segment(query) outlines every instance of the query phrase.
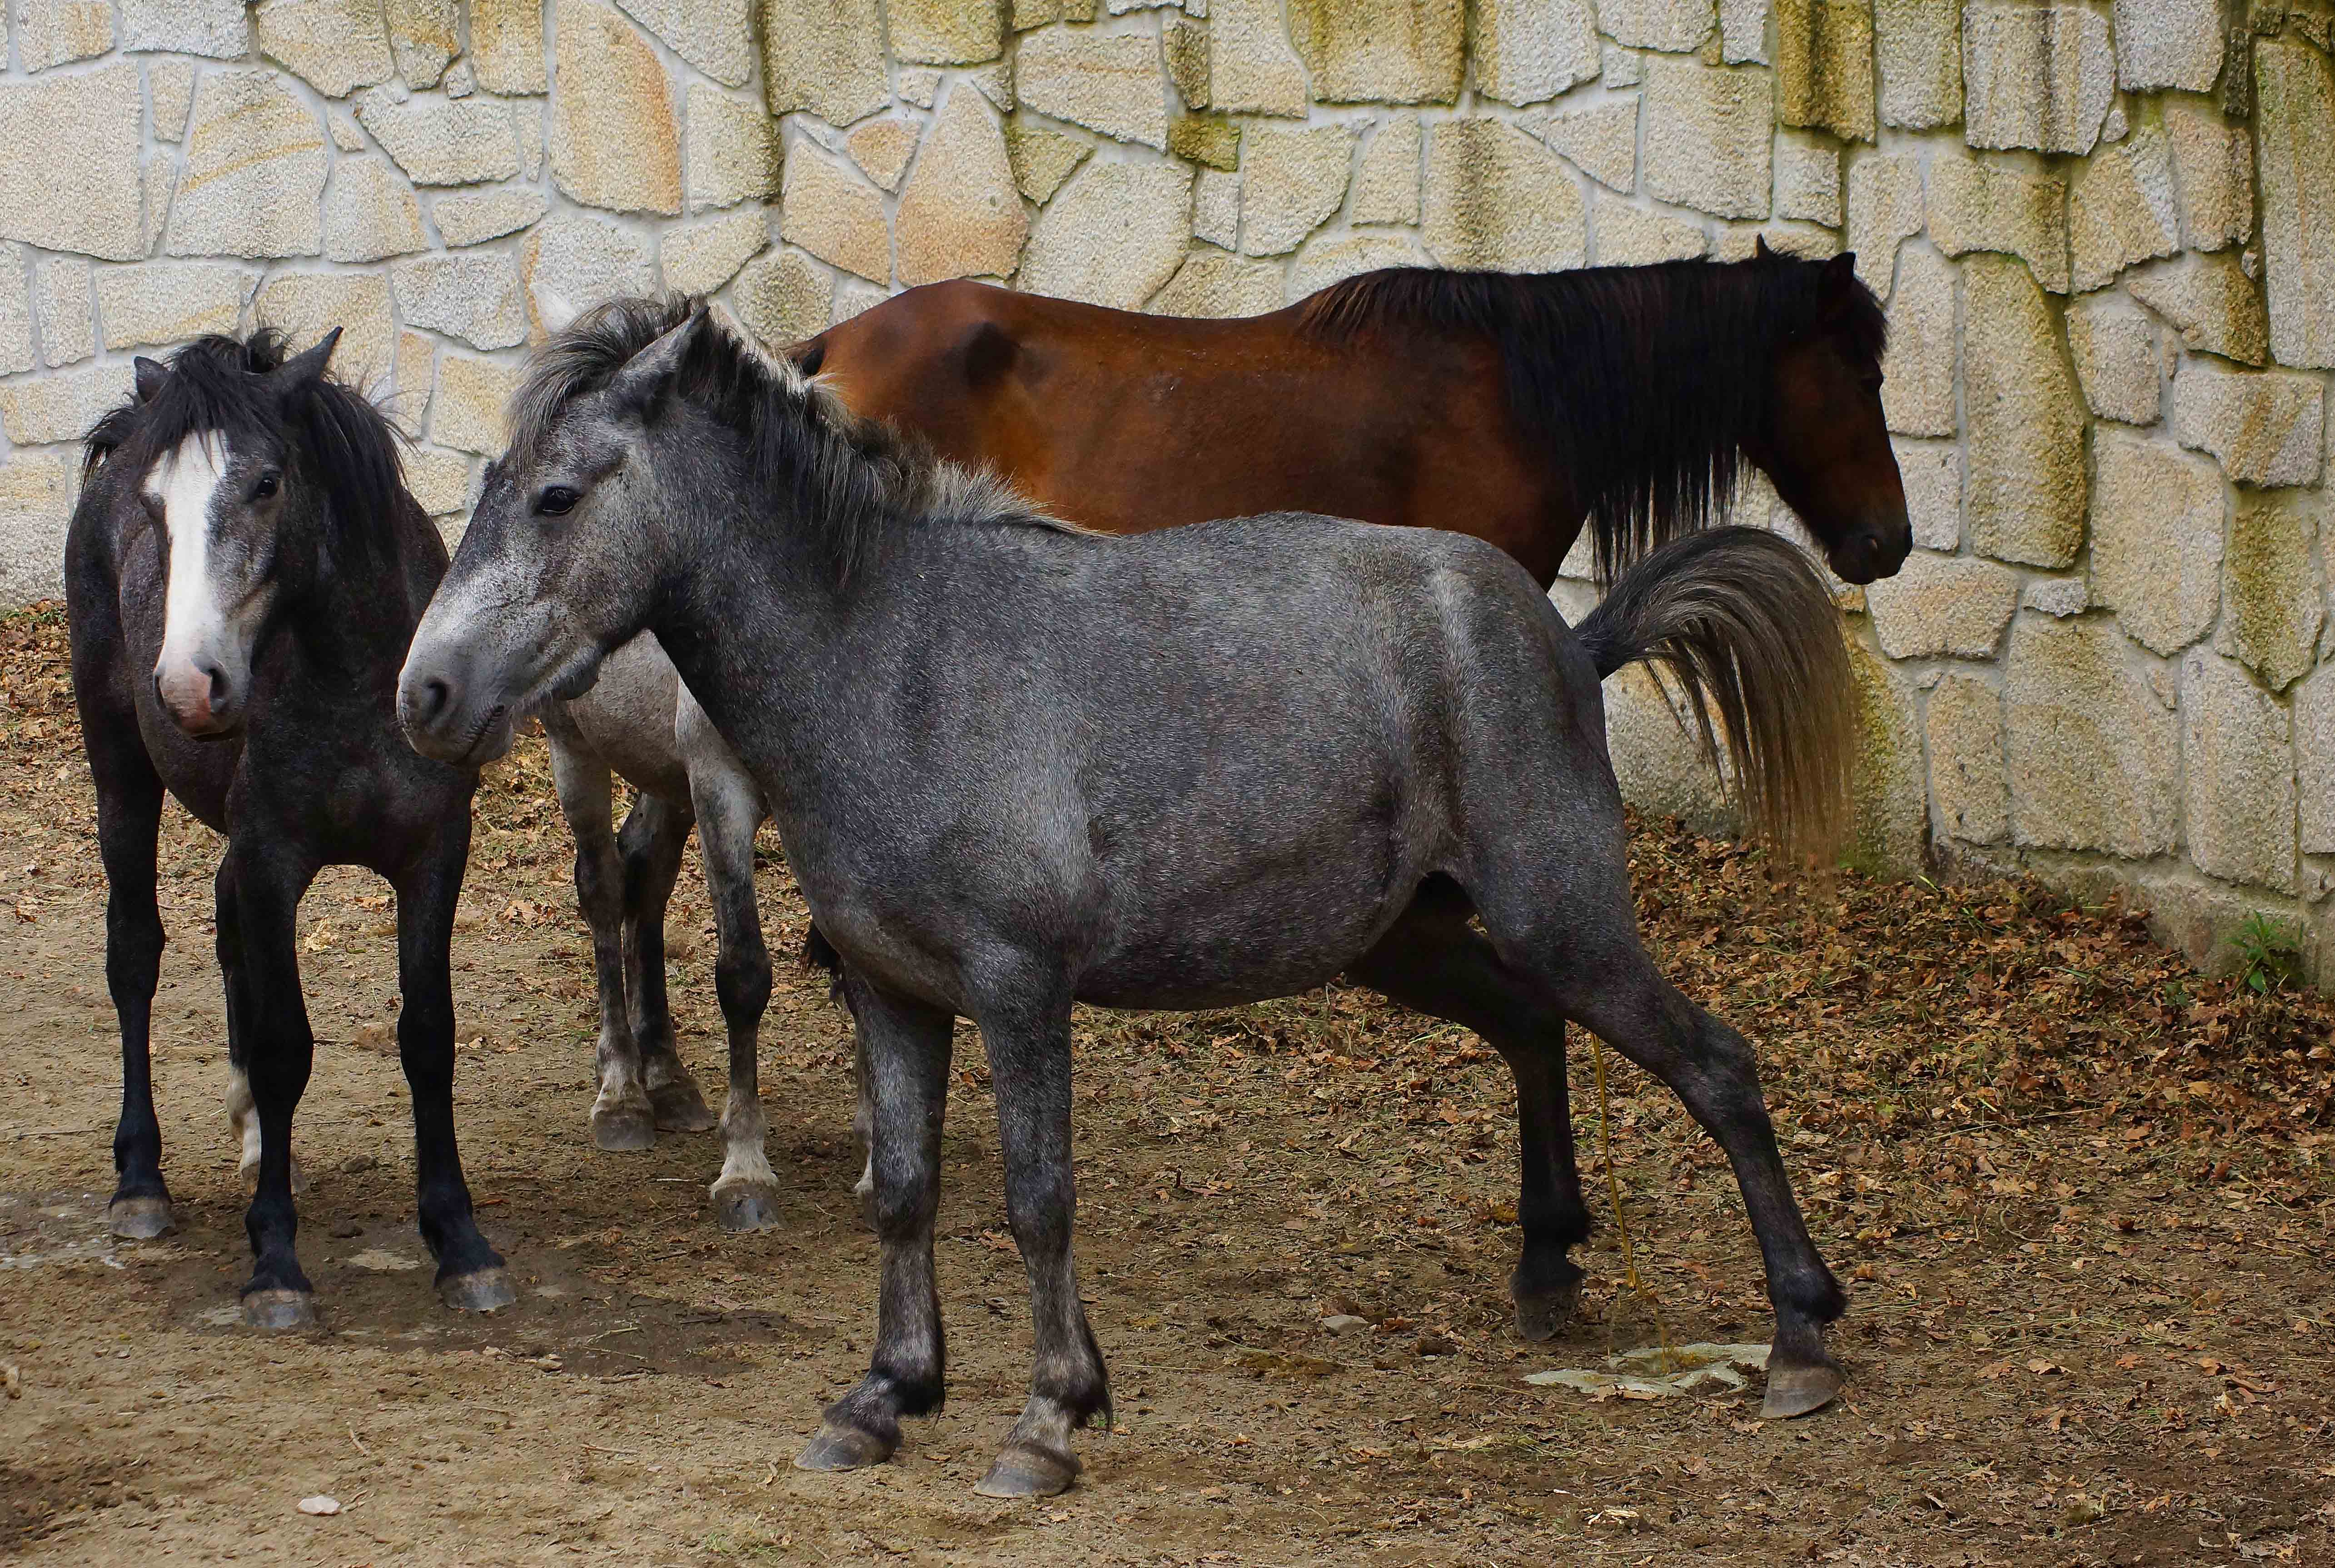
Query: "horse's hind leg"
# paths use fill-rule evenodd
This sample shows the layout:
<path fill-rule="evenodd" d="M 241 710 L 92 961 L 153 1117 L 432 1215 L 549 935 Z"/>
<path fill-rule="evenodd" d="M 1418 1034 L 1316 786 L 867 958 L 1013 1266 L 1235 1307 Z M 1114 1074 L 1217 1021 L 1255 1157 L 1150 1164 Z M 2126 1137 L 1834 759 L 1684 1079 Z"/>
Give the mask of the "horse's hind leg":
<path fill-rule="evenodd" d="M 884 1461 L 897 1448 L 900 1419 L 938 1409 L 944 1396 L 945 1343 L 934 1271 L 933 1235 L 939 1186 L 940 1147 L 953 1040 L 952 1016 L 851 980 L 853 1010 L 873 1065 L 876 1166 L 875 1221 L 881 1245 L 878 1328 L 868 1371 L 823 1414 L 822 1425 L 795 1462 L 804 1470 L 843 1470 Z"/>
<path fill-rule="evenodd" d="M 131 721 L 102 736 L 92 730 L 87 745 L 97 782 L 100 849 L 108 881 L 106 920 L 106 978 L 119 1021 L 122 1063 L 122 1102 L 113 1146 L 118 1184 L 108 1208 L 109 1227 L 118 1236 L 142 1240 L 161 1234 L 173 1224 L 170 1202 L 160 1170 L 160 1135 L 151 1094 L 150 1036 L 152 1003 L 165 938 L 156 895 L 158 832 L 163 789 Z"/>
<path fill-rule="evenodd" d="M 253 1328 L 298 1329 L 314 1323 L 313 1289 L 296 1256 L 296 1217 L 291 1186 L 290 1135 L 293 1118 L 313 1067 L 314 1040 L 301 991 L 296 944 L 296 906 L 315 868 L 269 856 L 267 850 L 232 840 L 219 874 L 218 948 L 228 1000 L 231 1036 L 240 1041 L 261 1146 L 255 1195 L 247 1213 L 247 1231 L 254 1256 L 253 1275 L 241 1292 L 245 1319 Z"/>
<path fill-rule="evenodd" d="M 1565 1079 L 1565 1020 L 1504 964 L 1489 943 L 1467 924 L 1469 909 L 1455 893 L 1424 896 L 1351 973 L 1405 1006 L 1471 1028 L 1501 1053 L 1516 1084 L 1520 1157 L 1518 1216 L 1524 1234 L 1522 1254 L 1510 1282 L 1519 1333 L 1536 1341 L 1554 1338 L 1577 1312 L 1584 1273 L 1567 1257 L 1571 1247 L 1586 1239 L 1590 1227 L 1575 1162 Z"/>
<path fill-rule="evenodd" d="M 501 1259 L 480 1232 L 460 1161 L 451 1100 L 455 1055 L 455 1020 L 451 985 L 450 948 L 455 911 L 467 859 L 470 830 L 467 809 L 454 814 L 398 882 L 399 963 L 402 1002 L 398 1025 L 400 1055 L 413 1106 L 419 1228 L 439 1266 L 434 1282 L 442 1302 L 458 1310 L 492 1312 L 517 1300 Z"/>
<path fill-rule="evenodd" d="M 629 813 L 618 837 L 625 867 L 625 969 L 632 1026 L 656 1129 L 701 1133 L 717 1123 L 695 1080 L 679 1060 L 666 990 L 664 919 L 692 823 L 689 806 L 643 792 Z"/>
<path fill-rule="evenodd" d="M 1080 1467 L 1070 1435 L 1099 1413 L 1109 1425 L 1112 1406 L 1103 1361 L 1083 1312 L 1072 1262 L 1075 1192 L 1071 1151 L 1071 999 L 1066 988 L 1060 996 L 1005 994 L 978 1019 L 992 1069 L 1005 1168 L 1008 1218 L 1030 1280 L 1034 1338 L 1031 1395 L 1008 1439 L 975 1490 L 991 1496 L 1049 1495 L 1068 1489 Z M 886 1132 L 879 1119 L 877 1143 L 880 1173 Z"/>
<path fill-rule="evenodd" d="M 718 933 L 715 987 L 725 1021 L 729 1050 L 727 1096 L 720 1124 L 726 1151 L 722 1170 L 711 1190 L 718 1224 L 732 1233 L 768 1229 L 779 1224 L 779 1189 L 764 1149 L 767 1124 L 759 1100 L 758 1032 L 772 988 L 771 968 L 760 920 L 753 877 L 755 836 L 762 816 L 759 793 L 742 769 L 710 760 L 692 760 L 691 788 Z"/>
<path fill-rule="evenodd" d="M 257 1193 L 263 1143 L 259 1119 L 247 1070 L 250 1029 L 237 985 L 227 984 L 223 992 L 228 1048 L 228 1077 L 224 1103 L 231 1137 L 238 1146 L 239 1178 L 247 1194 Z M 229 863 L 223 860 L 215 877 L 215 948 L 223 977 L 241 964 L 241 927 L 235 903 L 236 890 Z M 296 1154 L 290 1157 L 290 1188 L 296 1197 L 306 1192 L 307 1183 Z"/>
<path fill-rule="evenodd" d="M 1730 1159 L 1762 1252 L 1777 1329 L 1769 1357 L 1764 1414 L 1771 1418 L 1800 1415 L 1831 1401 L 1844 1385 L 1841 1374 L 1824 1347 L 1823 1326 L 1841 1314 L 1846 1296 L 1813 1244 L 1783 1166 L 1749 1045 L 1736 1031 L 1693 1003 L 1659 974 L 1635 937 L 1623 886 L 1613 930 L 1600 930 L 1594 914 L 1584 927 L 1521 935 L 1487 911 L 1494 942 L 1545 992 L 1553 1004 L 1669 1085 Z"/>
<path fill-rule="evenodd" d="M 610 770 L 552 732 L 552 769 L 560 804 L 576 845 L 575 876 L 580 906 L 592 935 L 600 1026 L 595 1062 L 598 1091 L 589 1117 L 596 1147 L 606 1151 L 639 1151 L 654 1146 L 654 1124 L 627 1007 L 624 948 L 625 876 L 611 826 Z"/>

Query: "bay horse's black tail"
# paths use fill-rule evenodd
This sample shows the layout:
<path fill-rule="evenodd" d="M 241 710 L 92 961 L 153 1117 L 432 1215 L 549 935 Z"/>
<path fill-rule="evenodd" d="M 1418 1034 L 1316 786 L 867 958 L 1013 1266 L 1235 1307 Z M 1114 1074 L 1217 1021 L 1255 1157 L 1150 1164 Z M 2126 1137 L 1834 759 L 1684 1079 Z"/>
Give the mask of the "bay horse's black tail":
<path fill-rule="evenodd" d="M 1729 772 L 1748 824 L 1785 852 L 1831 857 L 1847 819 L 1857 711 L 1855 682 L 1837 612 L 1824 581 L 1798 547 L 1774 533 L 1730 526 L 1681 537 L 1655 550 L 1616 578 L 1602 603 L 1574 629 L 1602 679 L 1630 663 L 1644 663 L 1676 679 L 1707 755 L 1724 778 Z"/>

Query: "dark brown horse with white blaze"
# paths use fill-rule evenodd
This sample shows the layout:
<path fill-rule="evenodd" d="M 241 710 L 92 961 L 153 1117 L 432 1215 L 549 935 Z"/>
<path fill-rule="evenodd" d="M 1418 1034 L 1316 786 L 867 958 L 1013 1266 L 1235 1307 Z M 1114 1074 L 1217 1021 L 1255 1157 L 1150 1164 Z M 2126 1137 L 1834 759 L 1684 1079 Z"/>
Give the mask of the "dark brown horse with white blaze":
<path fill-rule="evenodd" d="M 254 1256 L 242 1309 L 253 1327 L 293 1329 L 314 1323 L 313 1289 L 296 1257 L 291 1122 L 311 1071 L 315 1041 L 302 996 L 296 924 L 298 902 L 322 866 L 363 865 L 386 877 L 397 892 L 401 1059 L 413 1105 L 418 1219 L 447 1305 L 491 1312 L 517 1299 L 502 1261 L 478 1229 L 458 1155 L 451 1098 L 455 1048 L 449 943 L 468 853 L 477 769 L 423 759 L 403 742 L 392 710 L 393 682 L 413 629 L 448 564 L 444 542 L 402 481 L 393 428 L 367 400 L 325 373 L 338 331 L 296 357 L 265 329 L 246 340 L 204 336 L 164 363 L 137 360 L 134 399 L 107 414 L 87 438 L 85 482 L 68 534 L 64 565 L 75 698 L 96 796 L 99 846 L 108 882 L 106 976 L 120 1021 L 124 1080 L 109 1224 L 116 1235 L 150 1238 L 173 1224 L 150 1077 L 150 1025 L 164 934 L 157 901 L 157 836 L 165 792 L 227 840 L 216 881 L 217 954 L 225 984 L 231 1114 L 256 1189 L 245 1221 Z"/>
<path fill-rule="evenodd" d="M 1767 252 L 1749 259 L 1524 276 L 1399 268 L 1356 276 L 1261 318 L 1213 321 L 1159 318 L 956 282 L 906 291 L 792 351 L 862 415 L 891 420 L 954 460 L 996 469 L 1060 518 L 1121 534 L 1287 508 L 1468 533 L 1500 546 L 1545 586 L 1587 527 L 1603 579 L 1724 514 L 1746 462 L 1766 474 L 1845 580 L 1861 584 L 1895 573 L 1912 546 L 1906 503 L 1879 395 L 1886 324 L 1848 255 L 1817 263 Z M 1562 1022 L 1519 988 L 1421 963 L 1420 973 L 1384 982 L 1394 998 L 1450 1013 L 1454 997 L 1512 1068 L 1520 1099 L 1522 1256 L 1512 1283 L 1522 1333 L 1545 1340 L 1576 1309 L 1583 1275 L 1566 1253 L 1589 1234 L 1568 1117 Z M 1821 847 L 1844 803 L 1759 798 L 1751 778 L 1745 815 L 1781 842 Z M 1768 713 L 1752 730 L 1791 731 L 1797 715 Z M 1810 714 L 1800 730 L 1810 750 L 1830 744 Z"/>

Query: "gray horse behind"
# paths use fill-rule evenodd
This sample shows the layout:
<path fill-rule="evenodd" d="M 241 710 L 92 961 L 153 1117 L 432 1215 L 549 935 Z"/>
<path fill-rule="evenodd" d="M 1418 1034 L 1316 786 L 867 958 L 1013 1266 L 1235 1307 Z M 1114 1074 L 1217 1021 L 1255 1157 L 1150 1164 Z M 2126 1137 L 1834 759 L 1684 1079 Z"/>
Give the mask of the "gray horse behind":
<path fill-rule="evenodd" d="M 597 1147 L 614 1151 L 647 1149 L 659 1130 L 702 1131 L 718 1124 L 678 1051 L 665 987 L 664 916 L 689 832 L 697 827 L 717 931 L 715 984 L 729 1041 L 727 1099 L 719 1122 L 726 1157 L 711 1191 L 717 1223 L 727 1232 L 749 1232 L 778 1224 L 778 1186 L 764 1153 L 767 1124 L 759 1101 L 758 1031 L 773 984 L 753 884 L 755 837 L 765 814 L 759 788 L 690 696 L 654 635 L 644 633 L 608 656 L 591 692 L 542 710 L 559 802 L 576 843 L 576 879 L 581 909 L 592 932 L 600 1026 L 595 1061 L 599 1089 L 589 1117 Z M 620 831 L 612 828 L 611 776 L 622 777 L 638 795 Z"/>
<path fill-rule="evenodd" d="M 1206 1008 L 1298 992 L 1345 973 L 1434 1014 L 1466 1018 L 1496 992 L 1539 1021 L 1504 1050 L 1554 1054 L 1566 1019 L 1584 1025 L 1670 1085 L 1732 1161 L 1762 1252 L 1776 1318 L 1767 1408 L 1788 1416 L 1826 1403 L 1843 1385 L 1822 1333 L 1846 1302 L 1790 1193 L 1749 1044 L 1661 977 L 1636 934 L 1622 802 L 1606 751 L 1600 675 L 1662 649 L 1736 730 L 1754 681 L 1812 721 L 1810 760 L 1736 751 L 1787 797 L 1830 788 L 1852 711 L 1849 673 L 1821 582 L 1790 544 L 1749 529 L 1699 533 L 1643 560 L 1575 632 L 1510 558 L 1470 537 L 1282 514 L 1106 538 L 1036 516 L 1006 489 L 935 461 L 686 305 L 633 300 L 606 305 L 551 340 L 510 408 L 513 448 L 489 469 L 470 529 L 413 643 L 398 692 L 407 735 L 426 754 L 472 764 L 508 747 L 515 715 L 585 692 L 611 652 L 652 630 L 769 805 L 816 921 L 840 954 L 867 1066 L 881 1260 L 877 1334 L 867 1374 L 833 1406 L 798 1464 L 824 1470 L 879 1462 L 943 1396 L 944 1347 L 932 1247 L 954 1017 L 977 1022 L 994 1079 L 1010 1223 L 1031 1277 L 1035 1341 L 1030 1399 L 980 1487 L 992 1495 L 1047 1495 L 1075 1477 L 1072 1431 L 1111 1408 L 1105 1370 L 1080 1304 L 1072 1261 L 1071 1006 Z"/>

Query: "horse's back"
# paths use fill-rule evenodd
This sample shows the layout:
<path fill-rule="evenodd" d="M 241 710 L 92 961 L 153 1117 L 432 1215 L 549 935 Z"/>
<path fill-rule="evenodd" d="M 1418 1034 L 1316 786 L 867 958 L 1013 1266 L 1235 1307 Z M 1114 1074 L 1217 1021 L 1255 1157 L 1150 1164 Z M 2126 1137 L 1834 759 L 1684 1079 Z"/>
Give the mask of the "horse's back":
<path fill-rule="evenodd" d="M 959 281 L 908 291 L 830 330 L 800 350 L 802 363 L 829 378 L 849 407 L 919 434 L 947 459 L 996 469 L 1056 515 L 1106 531 L 1124 534 L 1293 508 L 1383 524 L 1448 528 L 1494 540 L 1546 576 L 1530 545 L 1546 506 L 1546 474 L 1513 438 L 1497 344 L 1464 335 L 1372 333 L 1340 337 L 1307 331 L 1296 307 L 1245 319 L 1191 319 L 1114 310 Z"/>

